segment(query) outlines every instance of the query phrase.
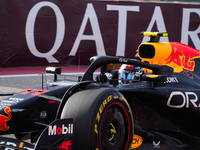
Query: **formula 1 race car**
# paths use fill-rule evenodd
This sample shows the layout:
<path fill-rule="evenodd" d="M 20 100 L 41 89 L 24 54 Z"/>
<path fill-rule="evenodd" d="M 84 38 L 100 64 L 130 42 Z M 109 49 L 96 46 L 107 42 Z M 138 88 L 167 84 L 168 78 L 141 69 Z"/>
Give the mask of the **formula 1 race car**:
<path fill-rule="evenodd" d="M 0 101 L 0 134 L 14 134 L 16 138 L 15 144 L 8 144 L 9 139 L 0 139 L 0 144 L 1 148 L 8 147 L 15 149 L 33 149 L 38 150 L 42 149 L 47 150 L 55 149 L 76 150 L 114 150 L 143 149 L 200 149 L 200 121 L 197 120 L 200 115 L 200 103 L 199 99 L 200 95 L 200 52 L 192 47 L 176 42 L 159 42 L 160 36 L 167 36 L 167 33 L 153 32 L 141 32 L 142 35 L 151 37 L 149 42 L 139 45 L 138 50 L 138 54 L 141 61 L 130 59 L 108 56 L 96 56 L 91 58 L 91 64 L 87 70 L 80 79 L 76 81 L 66 80 L 60 80 L 56 78 L 61 72 L 61 68 L 49 67 L 45 71 L 54 74 L 54 80 L 30 89 L 26 90 Z M 22 140 L 30 138 L 34 146 L 29 143 L 22 142 Z M 94 72 L 101 67 L 100 73 L 94 78 Z"/>

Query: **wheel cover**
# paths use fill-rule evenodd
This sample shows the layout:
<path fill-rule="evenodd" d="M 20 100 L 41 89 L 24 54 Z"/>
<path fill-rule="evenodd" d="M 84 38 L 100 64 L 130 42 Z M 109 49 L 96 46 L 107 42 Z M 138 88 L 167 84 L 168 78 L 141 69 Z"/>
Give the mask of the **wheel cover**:
<path fill-rule="evenodd" d="M 128 115 L 124 106 L 119 103 L 111 103 L 113 104 L 109 105 L 102 115 L 102 118 L 100 123 L 99 138 L 100 148 L 103 150 L 107 150 L 105 149 L 112 150 L 120 150 L 127 149 L 130 133 L 130 127 Z"/>

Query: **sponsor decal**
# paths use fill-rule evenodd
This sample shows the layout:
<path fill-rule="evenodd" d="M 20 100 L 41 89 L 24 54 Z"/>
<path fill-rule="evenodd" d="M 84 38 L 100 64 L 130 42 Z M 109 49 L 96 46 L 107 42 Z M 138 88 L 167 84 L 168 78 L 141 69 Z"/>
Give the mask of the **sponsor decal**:
<path fill-rule="evenodd" d="M 70 146 L 72 145 L 71 140 L 67 141 L 66 141 L 61 144 L 63 145 L 61 145 L 56 149 L 59 150 L 64 150 L 62 149 L 67 150 L 71 150 L 71 147 Z"/>
<path fill-rule="evenodd" d="M 13 101 L 18 102 L 24 100 L 24 98 L 11 97 L 10 96 L 9 101 Z"/>
<path fill-rule="evenodd" d="M 44 118 L 43 119 L 47 118 L 47 111 L 41 111 L 40 114 L 40 118 Z"/>
<path fill-rule="evenodd" d="M 66 150 L 70 150 L 71 149 L 70 145 L 71 146 L 73 142 L 72 136 L 74 135 L 74 131 L 73 126 L 74 128 L 73 119 L 71 118 L 67 118 L 69 119 L 58 119 L 54 120 L 47 128 L 46 127 L 40 136 L 38 140 L 36 146 L 35 144 L 34 150 L 41 150 L 41 147 L 44 146 L 49 146 L 53 149 L 55 149 L 62 150 L 62 149 Z M 58 143 L 59 144 L 55 147 L 51 147 L 52 143 L 54 143 L 57 141 Z M 61 142 L 60 139 L 63 139 Z"/>
<path fill-rule="evenodd" d="M 6 107 L 4 110 L 4 111 L 7 115 L 0 114 L 0 130 L 2 131 L 6 131 L 10 129 L 10 127 L 5 123 L 10 120 L 12 116 L 10 112 L 11 108 L 10 107 Z"/>
<path fill-rule="evenodd" d="M 167 80 L 163 83 L 178 83 L 178 79 L 175 77 L 167 77 Z"/>
<path fill-rule="evenodd" d="M 167 64 L 168 64 L 172 63 L 178 65 L 176 66 L 180 66 L 180 67 L 190 71 L 193 71 L 195 66 L 195 61 L 193 61 L 193 59 L 198 58 L 200 58 L 200 54 L 199 51 L 198 51 L 194 49 L 193 48 L 191 52 L 191 48 L 187 47 L 184 45 L 179 45 L 175 43 L 171 43 L 172 49 L 172 51 L 169 57 L 165 60 Z"/>
<path fill-rule="evenodd" d="M 167 104 L 168 107 L 177 108 L 181 108 L 185 107 L 187 108 L 192 107 L 196 107 L 194 108 L 200 107 L 200 102 L 199 102 L 197 94 L 193 92 L 185 92 L 177 91 L 173 91 L 170 95 L 168 99 Z"/>
<path fill-rule="evenodd" d="M 128 59 L 123 58 L 119 58 L 119 62 L 126 63 L 128 62 Z"/>
<path fill-rule="evenodd" d="M 99 123 L 101 115 L 102 115 L 104 109 L 109 102 L 114 98 L 115 99 L 119 97 L 116 95 L 112 96 L 114 95 L 109 95 L 103 102 L 100 106 L 99 109 L 98 113 L 97 111 L 96 119 L 97 123 Z M 94 129 L 95 133 L 98 134 L 98 126 L 99 125 L 95 124 Z"/>
<path fill-rule="evenodd" d="M 159 76 L 157 75 L 145 75 L 149 78 L 157 78 Z"/>
<path fill-rule="evenodd" d="M 160 141 L 157 142 L 153 141 L 153 148 L 160 148 Z"/>
<path fill-rule="evenodd" d="M 132 65 L 126 65 L 124 69 L 133 70 L 134 70 L 134 66 Z"/>
<path fill-rule="evenodd" d="M 24 98 L 10 97 L 9 99 L 5 99 L 0 101 L 0 109 L 5 109 L 3 108 L 9 107 L 13 104 L 15 104 L 23 100 L 24 100 Z"/>
<path fill-rule="evenodd" d="M 184 74 L 191 79 L 194 79 L 194 77 L 192 73 L 190 71 L 184 70 L 183 73 Z"/>
<path fill-rule="evenodd" d="M 112 76 L 114 76 L 110 73 L 105 73 L 105 74 L 108 79 L 112 79 Z"/>
<path fill-rule="evenodd" d="M 101 115 L 103 111 L 106 106 L 112 99 L 112 95 L 111 95 L 107 97 L 100 106 L 99 109 L 99 111 L 97 113 L 96 119 L 99 123 Z"/>
<path fill-rule="evenodd" d="M 27 145 L 26 143 L 22 142 L 17 142 L 19 141 L 14 142 L 10 141 L 0 141 L 0 145 L 7 145 L 8 147 L 8 148 L 6 148 L 3 150 L 13 150 L 15 149 L 11 148 L 10 149 L 9 146 L 14 147 L 17 149 L 24 149 L 29 150 L 33 150 L 33 146 L 28 145 L 30 144 Z"/>
<path fill-rule="evenodd" d="M 133 149 L 137 148 L 141 145 L 143 141 L 142 137 L 141 137 L 138 135 L 134 134 L 132 143 L 130 148 Z"/>
<path fill-rule="evenodd" d="M 55 135 L 60 135 L 63 134 L 61 135 L 66 134 L 73 134 L 73 124 L 68 124 L 68 126 L 65 126 L 63 123 L 61 127 L 59 127 L 56 125 L 50 125 L 48 128 L 48 136 Z"/>

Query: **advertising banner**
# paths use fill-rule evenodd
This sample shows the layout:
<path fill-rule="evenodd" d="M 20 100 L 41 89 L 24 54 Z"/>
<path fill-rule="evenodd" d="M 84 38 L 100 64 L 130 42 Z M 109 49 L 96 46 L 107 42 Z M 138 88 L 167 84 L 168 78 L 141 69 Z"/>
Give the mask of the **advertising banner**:
<path fill-rule="evenodd" d="M 24 1 L 22 0 L 0 0 L 0 67 L 16 67 L 37 66 L 58 65 L 62 66 L 71 65 L 86 65 L 90 64 L 90 57 L 98 55 L 104 55 L 117 56 L 129 58 L 135 58 L 138 45 L 142 42 L 148 41 L 149 37 L 143 37 L 139 32 L 146 31 L 153 31 L 168 32 L 170 36 L 161 38 L 161 41 L 177 41 L 191 46 L 200 50 L 200 41 L 199 37 L 200 29 L 200 5 L 196 4 L 164 3 L 108 1 L 89 1 L 67 0 L 51 0 L 47 1 L 39 0 L 35 1 L 29 0 Z"/>

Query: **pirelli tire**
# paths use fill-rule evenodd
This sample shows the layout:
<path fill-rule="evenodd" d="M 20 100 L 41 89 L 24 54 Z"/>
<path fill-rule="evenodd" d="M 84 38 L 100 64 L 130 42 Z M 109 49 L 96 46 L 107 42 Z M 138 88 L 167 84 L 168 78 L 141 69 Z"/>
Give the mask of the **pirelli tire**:
<path fill-rule="evenodd" d="M 72 149 L 79 150 L 77 149 L 98 150 L 128 150 L 132 142 L 133 134 L 133 123 L 132 112 L 128 103 L 121 93 L 112 89 L 108 88 L 94 88 L 90 89 L 86 89 L 78 92 L 71 96 L 66 103 L 61 114 L 61 118 L 73 118 L 73 123 L 74 135 L 72 139 Z"/>

